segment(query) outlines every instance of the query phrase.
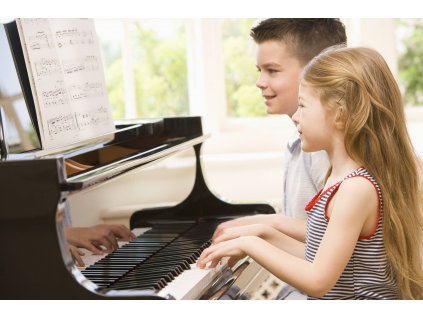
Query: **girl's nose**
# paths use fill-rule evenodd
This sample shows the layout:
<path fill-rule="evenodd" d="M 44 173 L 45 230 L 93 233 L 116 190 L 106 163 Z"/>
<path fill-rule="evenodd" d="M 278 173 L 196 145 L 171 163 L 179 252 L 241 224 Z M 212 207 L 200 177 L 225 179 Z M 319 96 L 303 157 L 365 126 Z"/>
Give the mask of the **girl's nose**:
<path fill-rule="evenodd" d="M 299 123 L 299 114 L 300 108 L 297 108 L 296 112 L 293 114 L 292 119 L 295 125 L 297 126 Z"/>

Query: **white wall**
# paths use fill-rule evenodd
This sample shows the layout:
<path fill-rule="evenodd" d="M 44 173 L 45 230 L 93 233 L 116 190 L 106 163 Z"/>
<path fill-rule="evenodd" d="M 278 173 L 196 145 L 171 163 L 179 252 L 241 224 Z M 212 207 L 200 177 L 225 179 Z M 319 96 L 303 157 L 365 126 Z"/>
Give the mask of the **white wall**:
<path fill-rule="evenodd" d="M 81 192 L 70 196 L 69 198 L 74 226 L 86 226 L 104 222 L 128 224 L 130 215 L 135 211 L 146 207 L 165 206 L 173 205 L 183 200 L 191 190 L 194 182 L 195 160 L 193 151 L 189 150 L 181 154 L 162 161 L 155 165 L 140 169 L 134 172 Z M 238 203 L 264 202 L 273 204 L 279 210 L 282 203 L 283 158 L 281 152 L 259 154 L 207 155 L 202 156 L 203 171 L 210 189 L 219 197 L 227 202 Z M 205 142 L 205 149 L 208 141 Z"/>

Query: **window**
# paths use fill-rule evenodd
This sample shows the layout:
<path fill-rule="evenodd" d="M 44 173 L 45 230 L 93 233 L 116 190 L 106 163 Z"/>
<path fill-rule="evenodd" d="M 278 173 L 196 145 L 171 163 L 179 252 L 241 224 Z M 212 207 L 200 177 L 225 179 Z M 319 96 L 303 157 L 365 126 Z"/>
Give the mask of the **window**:
<path fill-rule="evenodd" d="M 205 131 L 213 133 L 217 148 L 235 149 L 241 146 L 232 144 L 238 139 L 229 135 L 241 134 L 246 141 L 252 136 L 257 139 L 264 138 L 266 142 L 260 144 L 267 149 L 280 149 L 294 129 L 289 118 L 274 116 L 265 116 L 265 109 L 259 90 L 255 85 L 258 75 L 255 65 L 255 45 L 249 34 L 251 27 L 257 23 L 259 19 L 147 19 L 103 20 L 99 19 L 96 23 L 101 45 L 110 100 L 115 119 L 127 118 L 196 115 L 203 115 L 203 124 Z M 375 48 L 384 56 L 398 80 L 407 98 L 407 87 L 411 82 L 407 77 L 413 74 L 421 87 L 413 84 L 416 96 L 423 99 L 420 77 L 422 61 L 420 51 L 416 51 L 407 65 L 404 61 L 405 48 L 416 46 L 408 40 L 423 37 L 421 27 L 415 23 L 422 21 L 415 19 L 402 19 L 406 22 L 414 21 L 412 25 L 398 24 L 398 19 L 343 19 L 346 26 L 349 46 L 367 46 Z M 407 107 L 408 118 L 414 122 L 423 122 L 423 107 Z M 403 39 L 404 43 L 402 51 L 398 46 Z"/>
<path fill-rule="evenodd" d="M 189 106 L 188 102 L 185 24 L 182 20 L 172 19 L 161 20 L 157 19 L 144 19 L 142 20 L 96 20 L 96 27 L 99 38 L 103 56 L 106 80 L 108 87 L 109 98 L 112 108 L 114 119 L 145 117 L 181 116 L 188 114 Z"/>
<path fill-rule="evenodd" d="M 398 19 L 397 24 L 399 51 L 399 60 L 398 64 L 399 68 L 399 80 L 400 84 L 403 89 L 404 100 L 406 105 L 417 106 L 423 107 L 423 79 L 421 75 L 423 72 L 423 19 Z"/>
<path fill-rule="evenodd" d="M 226 99 L 227 107 L 227 115 L 231 117 L 253 117 L 266 115 L 265 109 L 260 91 L 255 84 L 258 77 L 255 58 L 255 44 L 249 35 L 251 28 L 255 23 L 257 19 L 225 19 L 222 23 L 222 34 L 225 74 Z"/>

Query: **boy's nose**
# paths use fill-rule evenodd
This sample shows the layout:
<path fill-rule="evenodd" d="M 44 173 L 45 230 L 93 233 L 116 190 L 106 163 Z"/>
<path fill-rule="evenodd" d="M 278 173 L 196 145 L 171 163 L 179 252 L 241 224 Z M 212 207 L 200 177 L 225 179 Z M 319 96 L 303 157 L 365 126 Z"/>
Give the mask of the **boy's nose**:
<path fill-rule="evenodd" d="M 259 77 L 256 82 L 256 86 L 261 89 L 263 89 L 267 87 L 267 85 L 265 81 L 263 81 L 261 77 Z"/>

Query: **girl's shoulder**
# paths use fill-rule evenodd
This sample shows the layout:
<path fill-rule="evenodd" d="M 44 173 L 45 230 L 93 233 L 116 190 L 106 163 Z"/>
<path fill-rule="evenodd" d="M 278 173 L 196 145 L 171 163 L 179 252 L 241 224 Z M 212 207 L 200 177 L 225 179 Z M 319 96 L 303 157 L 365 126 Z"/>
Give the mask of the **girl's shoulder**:
<path fill-rule="evenodd" d="M 378 194 L 378 188 L 375 182 L 370 177 L 360 174 L 352 176 L 343 180 L 339 187 L 338 193 L 345 192 L 350 196 L 352 196 L 357 199 L 362 198 L 369 198 L 374 196 Z"/>
<path fill-rule="evenodd" d="M 378 209 L 380 202 L 379 190 L 374 182 L 365 176 L 359 174 L 354 176 L 353 176 L 346 179 L 341 183 L 336 194 L 337 198 L 336 203 L 337 208 L 345 212 L 350 210 L 355 216 L 359 213 L 365 217 L 374 214 Z"/>

